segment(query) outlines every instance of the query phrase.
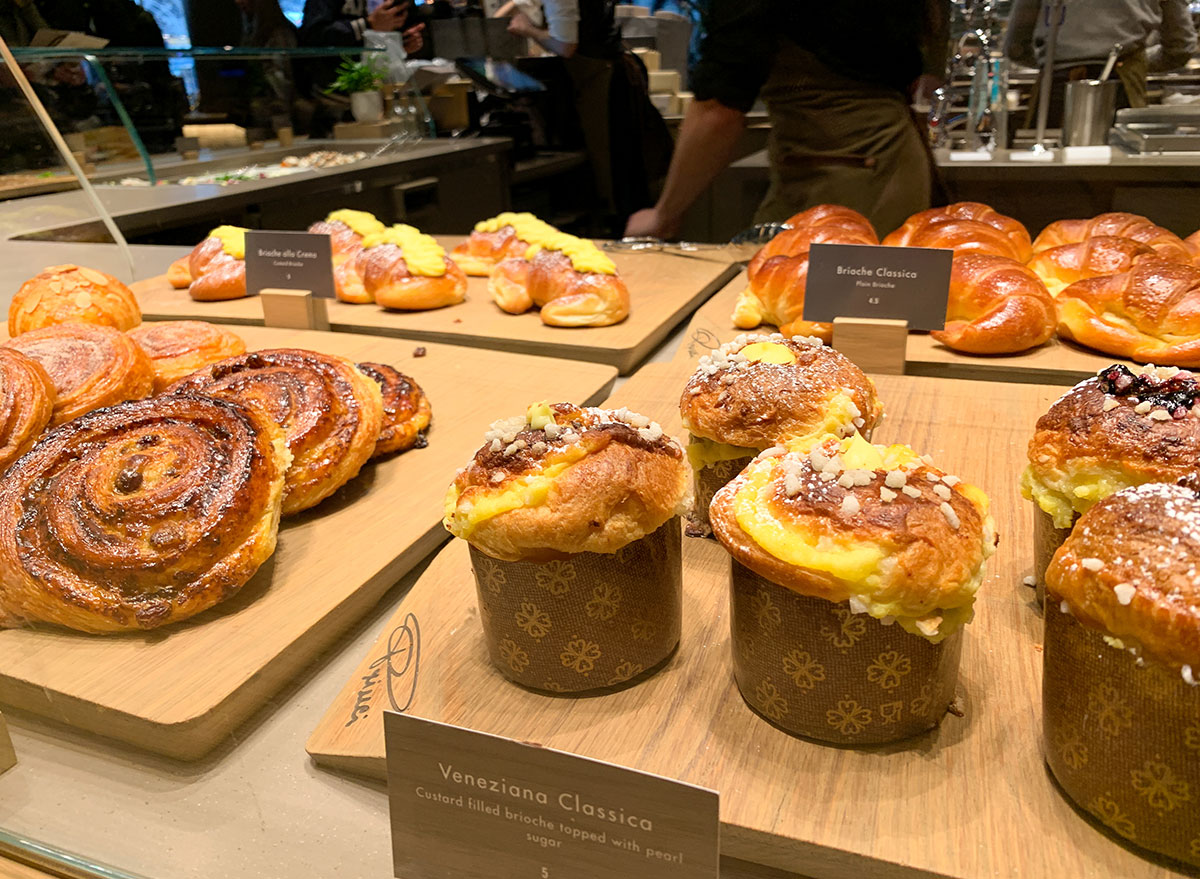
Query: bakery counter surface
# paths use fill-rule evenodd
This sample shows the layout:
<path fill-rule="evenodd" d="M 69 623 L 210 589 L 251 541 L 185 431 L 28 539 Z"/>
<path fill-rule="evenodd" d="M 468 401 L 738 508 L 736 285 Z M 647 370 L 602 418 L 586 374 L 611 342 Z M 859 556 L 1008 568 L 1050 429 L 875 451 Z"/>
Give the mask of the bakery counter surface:
<path fill-rule="evenodd" d="M 547 326 L 534 311 L 514 316 L 498 309 L 487 292 L 487 278 L 469 277 L 466 302 L 434 310 L 407 312 L 385 310 L 373 304 L 351 304 L 338 301 L 327 302 L 330 325 L 336 331 L 400 337 L 610 364 L 624 373 L 631 372 L 699 305 L 724 285 L 737 269 L 726 261 L 660 252 L 617 251 L 610 254 L 630 292 L 630 317 L 614 326 L 573 328 Z M 143 314 L 154 319 L 201 319 L 216 322 L 254 325 L 263 323 L 262 303 L 257 297 L 213 302 L 196 302 L 183 290 L 174 289 L 162 274 L 132 284 Z M 438 241 L 448 250 L 462 239 L 442 235 Z M 163 272 L 169 263 L 162 263 L 156 271 Z"/>
<path fill-rule="evenodd" d="M 907 341 L 905 374 L 958 379 L 1071 385 L 1094 375 L 1101 369 L 1114 363 L 1131 363 L 1120 358 L 1093 351 L 1056 338 L 1030 351 L 1011 355 L 973 355 L 957 352 L 935 341 L 926 333 L 910 333 Z M 765 326 L 757 330 L 741 330 L 734 327 L 731 318 L 739 293 L 746 287 L 746 275 L 740 273 L 696 312 L 684 333 L 682 341 L 674 356 L 678 359 L 693 361 L 742 332 L 775 332 L 773 327 Z"/>

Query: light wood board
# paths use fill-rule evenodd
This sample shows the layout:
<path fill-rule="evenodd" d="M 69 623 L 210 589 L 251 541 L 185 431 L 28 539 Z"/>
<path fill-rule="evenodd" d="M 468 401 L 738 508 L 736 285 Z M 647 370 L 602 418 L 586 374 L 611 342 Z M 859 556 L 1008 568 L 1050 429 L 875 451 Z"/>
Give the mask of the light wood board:
<path fill-rule="evenodd" d="M 1011 355 L 978 356 L 956 352 L 934 341 L 927 333 L 910 333 L 907 341 L 906 374 L 987 381 L 1008 381 L 1070 385 L 1094 375 L 1101 369 L 1117 362 L 1132 365 L 1131 361 L 1093 351 L 1056 338 L 1032 351 Z M 689 325 L 676 359 L 694 361 L 714 347 L 728 341 L 743 331 L 734 327 L 731 318 L 739 294 L 746 286 L 746 275 L 741 272 L 697 311 Z M 773 327 L 765 326 L 757 332 L 773 332 Z"/>
<path fill-rule="evenodd" d="M 4 715 L 0 712 L 0 774 L 2 774 L 16 764 L 16 754 Z"/>
<path fill-rule="evenodd" d="M 889 413 L 875 439 L 907 442 L 989 492 L 1002 540 L 978 599 L 976 617 L 966 633 L 959 687 L 965 717 L 947 716 L 938 730 L 904 744 L 871 750 L 839 749 L 793 738 L 764 722 L 744 704 L 733 681 L 728 643 L 728 557 L 715 541 L 685 539 L 684 628 L 680 649 L 665 670 L 625 692 L 588 699 L 559 699 L 535 694 L 508 683 L 488 664 L 465 543 L 456 540 L 443 549 L 400 607 L 308 741 L 309 754 L 328 767 L 377 776 L 385 771 L 381 715 L 388 703 L 385 687 L 364 688 L 363 679 L 387 649 L 388 636 L 411 613 L 419 620 L 422 646 L 416 692 L 410 713 L 657 773 L 721 791 L 722 854 L 814 877 L 1117 877 L 1159 879 L 1173 874 L 1123 848 L 1092 828 L 1056 792 L 1043 765 L 1040 738 L 1041 618 L 1022 579 L 1032 570 L 1032 515 L 1016 486 L 1030 429 L 1062 388 L 879 375 L 877 385 Z M 680 433 L 676 401 L 691 366 L 679 363 L 647 366 L 617 392 L 613 401 L 660 419 L 667 430 Z M 346 726 L 363 690 L 359 722 Z"/>
<path fill-rule="evenodd" d="M 628 374 L 707 297 L 723 286 L 736 271 L 735 266 L 706 259 L 656 252 L 615 252 L 611 255 L 631 294 L 631 310 L 628 319 L 611 327 L 567 328 L 546 326 L 534 310 L 518 316 L 501 311 L 486 292 L 487 278 L 469 278 L 467 300 L 459 305 L 429 311 L 409 312 L 387 311 L 373 304 L 355 305 L 333 300 L 327 304 L 331 330 L 416 339 L 611 364 Z M 262 325 L 262 306 L 257 296 L 222 302 L 196 302 L 184 291 L 170 287 L 164 275 L 142 280 L 132 285 L 144 315 L 153 319 L 193 318 L 226 323 Z M 448 249 L 459 239 L 439 239 Z"/>
<path fill-rule="evenodd" d="M 613 367 L 430 344 L 424 357 L 414 357 L 415 343 L 377 337 L 254 328 L 239 329 L 249 348 L 305 347 L 362 360 L 386 361 L 414 378 L 430 397 L 433 415 L 428 447 L 369 463 L 355 480 L 313 510 L 284 520 L 275 555 L 237 596 L 191 621 L 150 633 L 98 637 L 47 628 L 0 631 L 0 703 L 174 757 L 196 760 L 214 747 L 345 628 L 375 603 L 381 594 L 447 537 L 440 523 L 442 498 L 456 468 L 470 459 L 491 419 L 520 414 L 533 399 L 595 400 L 607 393 L 616 376 Z"/>

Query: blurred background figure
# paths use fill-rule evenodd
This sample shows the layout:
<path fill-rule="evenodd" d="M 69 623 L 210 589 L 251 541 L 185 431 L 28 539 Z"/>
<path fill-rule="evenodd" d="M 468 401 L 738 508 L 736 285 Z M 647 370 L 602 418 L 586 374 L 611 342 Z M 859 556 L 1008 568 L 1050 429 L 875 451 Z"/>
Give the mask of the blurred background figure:
<path fill-rule="evenodd" d="M 408 0 L 311 0 L 306 0 L 298 39 L 301 46 L 360 48 L 363 44 L 363 36 L 366 30 L 403 33 L 405 51 L 412 55 L 423 47 L 424 22 L 410 22 L 411 4 Z M 325 90 L 335 78 L 338 58 L 326 59 L 313 59 L 309 66 L 313 87 L 318 90 Z"/>
<path fill-rule="evenodd" d="M 0 0 L 0 35 L 9 46 L 28 46 L 37 30 L 48 26 L 41 14 L 35 0 Z"/>

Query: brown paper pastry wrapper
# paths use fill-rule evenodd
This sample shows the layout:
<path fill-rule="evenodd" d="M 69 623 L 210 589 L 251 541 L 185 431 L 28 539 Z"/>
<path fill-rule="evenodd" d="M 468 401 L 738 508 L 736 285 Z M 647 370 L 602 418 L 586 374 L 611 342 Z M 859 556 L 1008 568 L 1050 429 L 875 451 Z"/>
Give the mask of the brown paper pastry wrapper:
<path fill-rule="evenodd" d="M 709 517 L 709 507 L 715 493 L 739 474 L 753 460 L 753 456 L 745 457 L 718 462 L 712 466 L 694 472 L 694 506 L 688 522 L 688 536 L 696 536 L 713 537 Z"/>
<path fill-rule="evenodd" d="M 1080 515 L 1074 514 L 1071 527 L 1064 529 L 1055 528 L 1053 518 L 1034 503 L 1034 576 L 1036 583 L 1036 600 L 1039 606 L 1045 607 L 1045 575 L 1054 554 L 1070 534 Z"/>
<path fill-rule="evenodd" d="M 528 688 L 557 693 L 585 694 L 637 683 L 672 654 L 680 639 L 682 595 L 681 535 L 679 518 L 674 518 L 654 532 L 612 554 L 580 553 L 545 563 L 499 561 L 471 547 L 470 551 L 485 638 L 493 664 L 508 678 Z"/>
<path fill-rule="evenodd" d="M 1060 612 L 1058 597 L 1049 592 L 1045 616 L 1043 711 L 1044 746 L 1048 765 L 1066 795 L 1119 839 L 1195 866 L 1200 866 L 1200 687 L 1188 685 L 1178 672 L 1147 659 L 1140 668 L 1134 655 L 1106 644 L 1101 633 L 1081 625 L 1071 614 Z"/>
<path fill-rule="evenodd" d="M 752 709 L 788 733 L 841 745 L 881 744 L 911 737 L 937 726 L 955 697 L 962 636 L 961 630 L 937 645 L 904 631 L 898 624 L 886 626 L 866 614 L 852 614 L 848 605 L 802 595 L 773 583 L 733 560 L 731 580 L 731 624 L 735 678 L 745 700 Z"/>

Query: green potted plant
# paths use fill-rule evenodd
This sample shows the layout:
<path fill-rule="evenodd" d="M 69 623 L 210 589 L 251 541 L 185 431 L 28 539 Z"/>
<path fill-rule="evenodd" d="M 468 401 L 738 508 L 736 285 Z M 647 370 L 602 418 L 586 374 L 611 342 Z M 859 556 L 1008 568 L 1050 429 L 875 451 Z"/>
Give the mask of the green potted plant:
<path fill-rule="evenodd" d="M 385 80 L 386 76 L 384 70 L 378 66 L 373 58 L 359 62 L 345 56 L 337 69 L 337 75 L 327 91 L 349 95 L 352 115 L 358 123 L 379 122 L 383 115 L 383 98 L 379 87 Z"/>

